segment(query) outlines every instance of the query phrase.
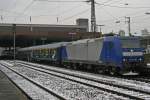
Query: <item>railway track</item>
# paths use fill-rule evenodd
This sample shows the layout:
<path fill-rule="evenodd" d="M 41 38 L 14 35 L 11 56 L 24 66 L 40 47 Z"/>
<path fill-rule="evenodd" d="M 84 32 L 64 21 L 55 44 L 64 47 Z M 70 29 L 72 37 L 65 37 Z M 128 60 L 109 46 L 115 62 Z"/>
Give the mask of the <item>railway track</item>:
<path fill-rule="evenodd" d="M 128 78 L 126 79 L 131 79 L 137 81 L 145 82 L 146 83 L 150 83 L 150 78 L 149 77 L 145 77 L 141 76 L 143 77 L 138 76 L 133 78 Z"/>
<path fill-rule="evenodd" d="M 106 99 L 108 100 L 108 98 L 112 100 L 120 99 L 121 100 L 128 100 L 129 98 L 124 97 L 116 95 L 117 94 L 108 93 L 104 91 L 100 90 L 96 88 L 87 86 L 76 82 L 67 80 L 63 81 L 61 80 L 65 80 L 57 77 L 50 78 L 52 77 L 40 71 L 35 71 L 35 70 L 24 67 L 19 67 L 21 66 L 15 67 L 11 64 L 7 64 L 3 62 L 3 64 L 11 70 L 15 71 L 15 73 L 17 73 L 24 77 L 29 77 L 27 78 L 37 83 L 38 84 L 40 84 L 40 80 L 42 83 L 41 83 L 43 87 L 48 88 L 49 88 L 49 82 L 51 83 L 52 87 L 54 90 L 52 91 L 56 91 L 58 89 L 57 93 L 61 94 L 64 93 L 65 99 L 70 100 L 82 99 L 87 100 L 92 100 L 90 99 L 95 100 L 95 99 L 97 100 Z M 62 90 L 59 89 L 61 88 L 58 88 L 61 83 L 61 86 Z M 56 85 L 59 85 L 54 87 L 53 87 L 56 83 Z M 54 84 L 51 82 L 53 79 Z M 55 82 L 56 79 L 59 82 Z M 72 95 L 69 94 L 70 92 Z M 37 79 L 38 77 L 39 79 L 39 80 Z M 67 93 L 64 92 L 68 91 L 67 92 Z M 69 97 L 67 96 L 69 95 Z M 61 92 L 63 93 L 60 93 Z"/>
<path fill-rule="evenodd" d="M 38 84 L 32 80 L 24 76 L 16 71 L 15 71 L 8 66 L 2 63 L 0 63 L 0 70 L 1 70 L 8 76 L 11 81 L 14 81 L 12 82 L 16 84 L 15 85 L 21 89 L 31 100 L 51 100 L 49 99 L 58 100 L 66 100 L 66 98 L 61 95 L 59 95 L 59 94 L 52 91 L 46 88 L 39 84 Z M 15 80 L 14 78 L 15 76 Z M 18 82 L 19 80 L 19 84 Z"/>
<path fill-rule="evenodd" d="M 133 75 L 121 76 L 117 76 L 115 77 L 120 78 L 128 80 L 132 80 L 136 82 L 136 81 L 139 82 L 137 81 L 144 83 L 148 83 L 149 85 L 150 81 L 150 75 L 146 74 L 147 75 Z"/>
<path fill-rule="evenodd" d="M 142 99 L 140 100 L 150 99 L 150 89 L 146 87 L 141 86 L 140 83 L 138 86 L 137 81 L 134 85 L 130 80 L 130 83 L 127 84 L 127 82 L 129 82 L 129 80 L 123 83 L 124 82 L 119 82 L 119 80 L 110 80 L 103 78 L 99 78 L 88 76 L 82 75 L 78 73 L 70 73 L 63 70 L 62 71 L 58 70 L 58 68 L 54 70 L 47 66 L 44 66 L 46 67 L 40 65 L 34 64 L 23 62 L 17 62 L 18 67 L 19 66 L 23 66 L 30 69 L 35 70 L 52 75 L 58 77 L 66 79 L 70 81 L 76 82 L 82 84 L 83 84 L 90 87 L 94 87 L 94 88 L 109 92 L 125 97 L 127 97 L 131 99 Z M 123 81 L 121 78 L 120 81 Z M 115 82 L 118 81 L 118 83 Z M 143 84 L 142 82 L 141 84 Z"/>

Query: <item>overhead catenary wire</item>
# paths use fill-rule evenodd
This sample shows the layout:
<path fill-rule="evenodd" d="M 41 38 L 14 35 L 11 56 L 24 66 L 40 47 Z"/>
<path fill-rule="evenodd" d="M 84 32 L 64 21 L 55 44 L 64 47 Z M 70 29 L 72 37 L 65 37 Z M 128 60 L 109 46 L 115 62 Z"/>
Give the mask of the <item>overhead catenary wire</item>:
<path fill-rule="evenodd" d="M 13 14 L 17 14 L 17 15 L 21 14 L 26 15 L 20 12 L 13 11 L 4 9 L 0 9 L 1 12 L 12 13 Z"/>
<path fill-rule="evenodd" d="M 123 0 L 114 0 L 111 2 L 107 4 L 113 4 L 117 2 L 118 3 L 122 1 Z"/>
<path fill-rule="evenodd" d="M 63 2 L 67 3 L 78 2 L 88 2 L 86 0 L 84 1 L 79 1 L 75 0 L 73 1 L 69 0 L 71 1 L 67 0 L 33 0 L 36 1 L 40 1 L 45 2 L 43 1 L 50 2 L 54 2 L 65 3 Z"/>
<path fill-rule="evenodd" d="M 88 11 L 81 11 L 81 13 L 79 12 L 78 12 L 75 14 L 74 15 L 70 14 L 69 15 L 71 16 L 66 15 L 69 17 L 63 18 L 62 14 L 63 15 L 65 13 L 69 13 L 68 12 L 69 10 L 67 11 L 66 9 L 66 12 L 65 11 L 59 12 L 59 17 L 61 16 L 60 21 L 61 21 L 65 20 L 63 21 L 69 20 L 77 16 L 80 16 L 82 13 L 83 12 L 83 14 L 87 13 Z M 72 3 L 76 2 L 77 3 L 84 2 L 88 2 L 85 0 L 81 1 L 77 0 L 79 1 L 74 0 L 70 1 L 72 0 L 32 0 L 35 1 L 46 1 L 51 2 L 66 3 L 70 3 L 68 2 Z M 105 5 L 100 5 L 100 7 L 104 7 L 117 6 L 114 4 L 115 2 L 119 3 L 116 1 L 120 1 L 118 0 L 107 0 L 107 3 L 106 1 L 104 2 L 101 3 Z M 121 20 L 123 20 L 122 17 L 123 19 L 125 15 L 120 17 L 116 17 L 111 13 L 112 12 L 107 11 L 104 9 L 101 9 L 106 11 L 106 12 L 108 15 L 112 17 L 113 18 L 109 20 L 111 21 L 109 22 L 113 21 L 112 23 L 116 21 L 114 20 L 118 20 L 117 19 L 119 20 L 121 17 Z M 119 8 L 121 7 L 122 8 L 126 7 L 124 8 L 128 8 L 132 7 L 132 9 L 141 8 L 150 8 L 150 7 L 145 7 L 147 6 L 143 7 L 137 6 L 135 7 L 131 6 L 127 6 L 123 5 L 125 6 L 120 5 L 116 5 L 118 6 L 114 8 L 120 7 Z M 25 11 L 25 9 L 20 13 L 18 13 L 18 15 L 22 16 L 20 15 L 25 14 L 26 11 L 32 6 L 32 3 L 30 7 L 30 4 L 29 7 L 25 7 L 26 9 Z M 55 16 L 53 17 L 58 16 L 57 14 L 53 15 L 48 14 L 46 15 L 38 15 L 41 16 Z M 136 16 L 134 15 L 134 14 L 138 14 L 140 13 L 135 13 L 131 15 L 133 15 L 135 16 L 132 16 L 133 17 L 142 17 L 142 15 L 140 16 Z M 37 15 L 32 15 L 31 14 L 32 18 L 37 17 L 39 16 Z M 107 20 L 104 20 L 104 23 L 106 21 L 106 23 L 109 19 Z M 5 18 L 5 15 L 3 15 L 3 18 Z M 101 23 L 103 21 L 103 20 L 102 19 Z M 99 0 L 95 1 L 98 2 L 98 1 Z M 77 8 L 72 8 L 75 9 Z M 14 12 L 9 12 L 12 13 Z M 11 16 L 14 17 L 16 16 Z M 14 14 L 16 14 L 15 12 Z M 128 15 L 127 13 L 126 15 Z M 9 17 L 11 17 L 10 15 Z"/>
<path fill-rule="evenodd" d="M 142 27 L 144 23 L 145 24 L 148 24 L 144 22 L 146 21 L 150 18 L 148 17 L 145 18 L 143 18 L 140 20 L 135 21 L 135 20 L 131 22 L 132 26 L 137 26 L 142 28 L 144 28 L 147 26 L 148 28 L 149 25 L 144 26 L 146 25 L 143 26 L 145 27 Z M 106 25 L 104 29 L 107 29 L 112 30 L 110 29 L 117 30 L 114 28 L 117 28 L 115 23 L 112 23 L 112 25 L 108 24 L 109 25 Z M 125 30 L 126 24 L 124 23 L 120 23 L 119 26 L 122 27 L 121 29 L 124 27 Z M 134 28 L 135 27 L 131 28 L 134 29 Z M 138 24 L 137 25 L 137 23 L 138 23 Z M 139 26 L 139 24 L 140 24 L 140 25 Z"/>
<path fill-rule="evenodd" d="M 142 8 L 150 8 L 150 7 L 146 7 L 138 6 L 134 7 L 128 6 L 129 7 L 123 6 L 119 6 L 115 5 L 105 4 L 97 2 L 95 3 L 98 5 L 110 7 L 121 8 L 133 9 Z"/>
<path fill-rule="evenodd" d="M 131 26 L 134 26 L 138 23 L 144 24 L 145 22 L 146 21 L 150 18 L 148 17 L 145 18 L 140 19 L 142 20 L 139 19 L 135 21 L 136 20 L 132 20 L 131 24 L 136 24 Z M 114 28 L 115 29 L 117 27 L 115 23 L 110 24 L 106 24 L 105 22 L 105 28 Z M 126 21 L 121 21 L 124 23 L 121 23 L 117 24 L 121 27 L 122 26 L 123 27 L 124 26 L 125 28 L 126 24 L 124 22 Z"/>
<path fill-rule="evenodd" d="M 105 12 L 106 13 L 112 17 L 113 19 L 118 20 L 118 18 L 113 15 L 105 9 L 103 7 L 103 9 Z"/>
<path fill-rule="evenodd" d="M 100 5 L 107 6 L 114 7 L 127 8 L 146 8 L 148 7 L 126 7 L 118 6 L 114 6 L 105 4 L 103 3 L 107 3 L 112 1 L 114 0 L 108 0 L 102 3 L 97 3 L 97 2 L 95 3 Z M 58 3 L 63 2 L 87 2 L 87 0 L 83 1 L 76 1 L 62 0 L 33 0 L 36 1 L 41 1 L 54 2 L 60 2 Z M 115 1 L 116 2 L 119 0 Z M 148 9 L 149 8 L 150 8 L 149 6 Z"/>
<path fill-rule="evenodd" d="M 59 21 L 65 21 L 70 19 L 76 16 L 78 16 L 87 12 L 91 10 L 90 9 L 89 7 L 88 9 L 86 9 L 73 15 L 68 17 L 61 20 Z"/>
<path fill-rule="evenodd" d="M 15 0 L 13 4 L 13 6 L 15 9 L 18 1 L 19 0 Z"/>
<path fill-rule="evenodd" d="M 23 13 L 30 8 L 31 5 L 34 3 L 35 0 L 32 0 L 32 2 L 30 2 L 30 4 L 28 4 L 29 5 L 24 8 L 24 10 L 22 12 L 19 12 L 19 13 L 16 12 L 13 12 L 13 11 L 6 11 L 12 13 L 17 14 L 16 16 L 6 16 L 6 17 L 15 17 L 15 20 L 18 19 L 18 17 L 20 17 L 20 16 L 25 15 L 26 17 L 31 17 L 29 15 L 26 15 Z M 68 11 L 70 12 L 70 11 L 72 11 L 73 9 L 75 9 L 75 8 L 79 8 L 79 5 L 68 10 L 65 10 L 65 11 L 61 12 L 62 14 L 61 15 L 65 14 L 65 13 L 68 13 Z M 48 14 L 48 15 L 35 15 L 35 16 L 32 16 L 32 17 L 40 17 L 40 16 L 57 16 L 58 14 L 57 15 L 51 15 L 51 14 Z M 74 16 L 77 16 L 77 14 L 73 15 L 72 17 Z M 67 18 L 64 19 L 67 19 L 68 18 L 70 19 L 68 16 Z M 76 1 L 73 1 L 73 2 L 76 2 Z M 55 1 L 56 3 L 57 1 Z M 68 1 L 66 1 L 67 3 Z M 4 15 L 3 17 L 5 17 Z M 84 12 L 84 11 L 81 11 Z M 79 2 L 77 1 L 77 2 Z M 17 16 L 17 15 L 19 15 Z M 69 1 L 70 2 L 70 1 Z M 58 8 L 58 7 L 57 7 Z M 1 9 L 0 9 L 1 10 Z M 87 11 L 87 10 L 86 10 Z M 80 12 L 79 12 L 80 13 Z M 71 17 L 71 16 L 70 16 Z"/>
<path fill-rule="evenodd" d="M 108 3 L 114 0 L 106 0 L 108 1 L 102 2 L 103 4 Z"/>
<path fill-rule="evenodd" d="M 82 11 L 78 12 L 73 15 L 63 18 L 62 16 L 67 14 L 74 11 L 76 9 L 81 9 L 82 6 L 83 8 L 82 4 L 79 5 L 71 7 L 73 8 L 67 9 L 65 10 L 60 12 L 59 15 L 59 22 L 63 22 L 68 20 L 68 21 L 73 18 L 77 16 L 79 16 L 88 12 L 90 9 L 86 9 Z M 47 16 L 58 16 L 58 14 L 52 14 L 54 15 L 50 14 L 46 14 L 48 15 L 39 15 L 31 16 L 34 18 Z M 69 15 L 70 15 L 71 14 L 69 14 Z M 56 18 L 57 18 L 58 17 L 56 17 Z"/>
<path fill-rule="evenodd" d="M 25 13 L 26 9 L 27 10 L 31 7 L 34 2 L 34 0 L 32 0 L 24 9 L 22 12 L 23 13 Z"/>
<path fill-rule="evenodd" d="M 118 3 L 118 1 L 122 1 L 122 0 L 119 0 L 109 3 L 109 5 L 105 5 L 105 3 L 107 3 L 114 0 L 108 0 L 100 4 L 96 2 L 96 4 L 98 4 L 98 5 L 103 5 L 101 6 L 101 9 L 103 9 L 105 12 L 106 13 L 112 17 L 113 17 L 113 19 L 102 21 L 100 22 L 113 21 L 113 20 L 119 20 L 120 18 L 124 18 L 124 16 L 126 16 L 125 14 L 124 16 L 116 17 L 112 15 L 112 14 L 105 10 L 105 9 L 102 8 L 106 6 L 112 6 L 110 4 L 112 4 L 116 2 Z M 131 7 L 131 8 L 139 8 L 139 7 Z M 127 7 L 121 7 L 121 8 L 127 8 Z M 115 6 L 115 7 L 120 7 L 120 6 Z M 137 14 L 137 12 L 132 14 Z M 147 7 L 144 7 L 144 8 L 147 8 Z M 141 8 L 141 7 L 140 8 Z M 148 7 L 149 8 L 149 7 Z M 128 14 L 127 14 L 128 15 Z M 131 14 L 130 15 L 131 15 Z"/>
<path fill-rule="evenodd" d="M 34 0 L 30 3 L 32 4 L 30 4 L 24 9 L 23 13 L 31 6 L 34 1 L 42 1 L 55 2 L 60 2 L 58 3 L 62 2 L 66 2 L 64 3 L 69 2 L 87 2 L 87 0 L 81 1 L 75 1 L 63 0 Z M 110 1 L 114 1 L 112 0 L 110 0 L 103 3 L 109 3 Z M 117 1 L 118 1 L 119 0 L 117 0 Z"/>
<path fill-rule="evenodd" d="M 128 15 L 128 16 L 135 17 L 142 17 L 144 15 L 138 15 L 140 13 L 145 14 L 142 12 L 147 11 L 149 11 L 150 9 L 146 9 L 148 10 L 143 10 L 131 13 L 129 13 L 125 15 L 117 17 L 117 19 L 123 18 L 124 20 L 124 17 Z M 115 21 L 115 19 L 113 17 L 112 19 L 102 20 L 97 21 L 100 22 L 98 21 L 102 22 L 108 22 Z M 131 16 L 133 15 L 137 15 L 139 16 Z"/>
<path fill-rule="evenodd" d="M 23 9 L 22 14 L 21 14 L 14 18 L 15 22 L 17 18 L 21 16 L 21 15 L 25 13 L 25 11 L 29 9 L 32 5 L 34 2 L 34 0 L 33 0 Z"/>

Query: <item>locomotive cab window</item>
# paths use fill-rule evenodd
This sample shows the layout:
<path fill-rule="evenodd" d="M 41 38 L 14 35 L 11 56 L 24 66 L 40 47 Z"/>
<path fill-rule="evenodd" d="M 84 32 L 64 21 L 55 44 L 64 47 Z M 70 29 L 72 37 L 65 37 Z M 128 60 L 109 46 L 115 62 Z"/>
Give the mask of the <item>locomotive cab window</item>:
<path fill-rule="evenodd" d="M 140 48 L 140 41 L 137 39 L 121 39 L 121 44 L 122 48 Z"/>

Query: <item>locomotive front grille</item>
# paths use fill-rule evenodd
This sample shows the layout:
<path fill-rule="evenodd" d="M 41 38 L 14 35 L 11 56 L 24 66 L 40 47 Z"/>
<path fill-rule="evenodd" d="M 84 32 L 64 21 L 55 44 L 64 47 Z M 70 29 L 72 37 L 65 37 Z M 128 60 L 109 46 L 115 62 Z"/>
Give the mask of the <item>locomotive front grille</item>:
<path fill-rule="evenodd" d="M 139 71 L 137 70 L 141 69 L 144 64 L 144 62 L 139 62 L 141 61 L 137 62 L 123 62 L 124 70 L 129 71 Z"/>

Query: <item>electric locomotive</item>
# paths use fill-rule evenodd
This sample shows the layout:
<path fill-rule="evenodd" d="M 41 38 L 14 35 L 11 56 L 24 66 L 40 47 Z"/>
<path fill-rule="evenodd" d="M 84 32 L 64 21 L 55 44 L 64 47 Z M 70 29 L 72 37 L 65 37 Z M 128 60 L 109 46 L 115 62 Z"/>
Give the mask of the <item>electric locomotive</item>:
<path fill-rule="evenodd" d="M 64 48 L 66 50 L 63 50 L 62 54 L 66 54 L 62 56 L 62 62 L 69 63 L 77 65 L 77 66 L 82 65 L 88 68 L 90 67 L 101 71 L 113 74 L 121 74 L 132 71 L 136 72 L 140 72 L 143 67 L 145 66 L 144 59 L 143 55 L 144 49 L 140 47 L 139 37 L 126 37 L 114 36 L 110 36 L 108 37 L 99 38 L 93 39 L 89 39 L 76 41 L 66 45 Z"/>
<path fill-rule="evenodd" d="M 102 58 L 103 62 L 108 63 L 115 64 L 116 67 L 112 67 L 111 72 L 123 73 L 131 71 L 135 72 L 139 72 L 140 74 L 140 72 L 146 65 L 144 61 L 144 55 L 143 57 L 144 52 L 144 48 L 141 48 L 140 44 L 140 40 L 139 37 L 106 37 L 108 38 L 104 41 L 104 45 L 103 49 L 105 49 L 104 57 L 102 53 L 102 55 L 101 60 Z"/>
<path fill-rule="evenodd" d="M 50 63 L 52 62 L 58 64 L 72 67 L 76 69 L 76 68 L 85 69 L 93 69 L 97 71 L 98 70 L 104 72 L 106 72 L 112 74 L 121 74 L 132 71 L 141 73 L 140 72 L 146 64 L 145 65 L 144 59 L 143 52 L 144 54 L 144 49 L 140 47 L 140 39 L 137 37 L 127 37 L 113 36 L 109 36 L 107 37 L 97 38 L 91 39 L 87 39 L 70 42 L 65 42 L 50 44 L 46 45 L 36 46 L 25 48 L 18 50 L 22 53 L 23 52 L 27 52 L 27 56 L 23 56 L 31 60 L 42 61 L 46 61 Z"/>

